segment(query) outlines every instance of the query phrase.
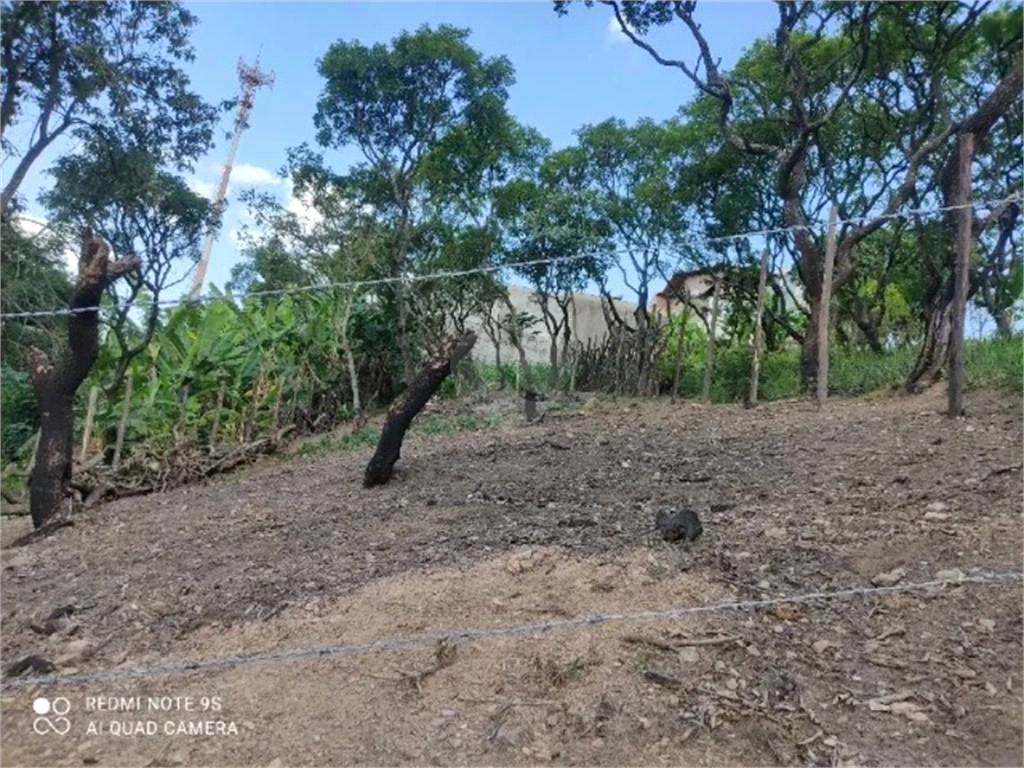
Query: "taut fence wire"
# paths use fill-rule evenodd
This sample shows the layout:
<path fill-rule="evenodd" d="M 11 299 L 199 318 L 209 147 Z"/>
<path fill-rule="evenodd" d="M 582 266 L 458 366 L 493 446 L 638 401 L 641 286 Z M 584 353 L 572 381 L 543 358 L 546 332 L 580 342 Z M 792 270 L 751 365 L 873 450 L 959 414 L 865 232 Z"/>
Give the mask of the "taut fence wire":
<path fill-rule="evenodd" d="M 462 270 L 448 271 L 358 281 L 330 282 L 288 288 L 247 292 L 231 298 L 238 301 L 254 298 L 270 298 L 312 292 L 335 290 L 351 290 L 400 283 L 410 283 L 450 279 L 531 266 L 569 262 L 592 258 L 595 254 L 581 254 L 572 256 L 497 264 Z M 153 303 L 129 302 L 99 306 L 7 313 L 0 314 L 0 323 L 31 318 L 69 316 L 74 314 L 97 311 L 112 313 L 137 306 L 149 309 Z M 936 208 L 906 210 L 883 216 L 862 216 L 837 221 L 838 226 L 879 219 L 889 220 L 917 215 L 929 215 L 971 208 L 991 208 L 1021 199 L 1019 194 L 1003 199 Z M 790 232 L 816 229 L 818 225 L 808 224 L 795 226 L 757 230 L 738 234 L 695 239 L 692 245 L 708 245 Z M 224 298 L 224 295 L 206 294 L 198 297 L 161 300 L 155 304 L 163 309 L 189 304 L 201 305 Z M 623 253 L 623 249 L 616 249 L 613 253 Z"/>
<path fill-rule="evenodd" d="M 241 654 L 214 659 L 190 660 L 130 669 L 118 669 L 87 673 L 6 679 L 0 682 L 0 690 L 72 684 L 110 680 L 181 674 L 260 663 L 343 657 L 429 645 L 439 641 L 480 640 L 515 637 L 620 623 L 638 623 L 662 620 L 673 620 L 695 615 L 762 609 L 785 603 L 809 603 L 919 590 L 970 585 L 989 585 L 1024 578 L 1024 574 L 982 571 L 956 580 L 938 579 L 887 586 L 866 586 L 761 599 L 723 602 L 710 605 L 628 613 L 590 614 L 563 619 L 493 628 L 464 628 L 430 632 L 401 637 L 391 637 L 367 642 L 298 649 L 286 649 L 250 654 Z"/>

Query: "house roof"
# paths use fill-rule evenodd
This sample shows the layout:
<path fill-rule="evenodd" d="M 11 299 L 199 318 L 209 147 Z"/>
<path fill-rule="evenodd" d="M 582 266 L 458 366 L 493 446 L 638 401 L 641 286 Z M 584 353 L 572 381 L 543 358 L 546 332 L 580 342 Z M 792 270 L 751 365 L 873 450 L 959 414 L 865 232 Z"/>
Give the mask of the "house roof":
<path fill-rule="evenodd" d="M 712 277 L 715 271 L 715 268 L 705 268 L 696 270 L 675 272 L 671 277 L 663 290 L 656 294 L 656 298 L 669 299 L 677 297 L 682 291 L 689 280 L 695 277 Z M 710 288 L 703 292 L 696 294 L 691 294 L 690 298 L 703 298 L 710 295 L 714 289 Z"/>

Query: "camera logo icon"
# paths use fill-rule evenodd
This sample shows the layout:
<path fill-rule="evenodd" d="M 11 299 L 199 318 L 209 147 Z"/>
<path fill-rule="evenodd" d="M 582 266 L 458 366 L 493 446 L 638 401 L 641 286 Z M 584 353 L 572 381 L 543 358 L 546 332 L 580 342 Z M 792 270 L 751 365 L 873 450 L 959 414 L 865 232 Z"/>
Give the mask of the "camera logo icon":
<path fill-rule="evenodd" d="M 72 724 L 65 715 L 70 711 L 71 706 L 69 700 L 64 697 L 57 697 L 51 701 L 43 696 L 35 699 L 32 706 L 34 712 L 37 716 L 33 721 L 32 727 L 35 734 L 44 735 L 51 732 L 61 736 L 67 734 Z"/>

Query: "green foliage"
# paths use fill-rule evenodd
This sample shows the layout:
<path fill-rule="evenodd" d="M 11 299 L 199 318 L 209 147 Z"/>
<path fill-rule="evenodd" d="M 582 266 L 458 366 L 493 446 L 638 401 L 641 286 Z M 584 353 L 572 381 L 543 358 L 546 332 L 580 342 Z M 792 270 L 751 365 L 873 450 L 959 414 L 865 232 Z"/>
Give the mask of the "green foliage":
<path fill-rule="evenodd" d="M 897 389 L 903 385 L 915 362 L 916 350 L 908 346 L 880 354 L 862 349 L 833 347 L 830 357 L 830 394 L 841 396 L 858 396 L 882 390 Z M 1024 348 L 1020 336 L 1010 339 L 967 340 L 964 345 L 966 385 L 971 388 L 998 387 L 1020 394 L 1024 386 Z M 718 347 L 712 382 L 712 403 L 741 402 L 748 396 L 752 354 L 750 346 Z M 759 379 L 759 400 L 768 401 L 797 397 L 803 394 L 799 374 L 799 351 L 794 349 L 763 353 Z M 704 348 L 702 344 L 698 353 L 687 357 L 680 383 L 680 394 L 689 397 L 699 397 L 703 382 Z M 672 372 L 663 359 L 663 387 L 670 387 Z"/>
<path fill-rule="evenodd" d="M 683 359 L 681 365 L 681 381 L 686 372 L 698 367 L 703 371 L 703 363 L 707 341 L 707 336 L 701 324 L 692 311 L 686 313 L 680 311 L 672 315 L 665 331 L 667 337 L 664 352 L 661 359 L 661 379 L 666 386 L 670 386 L 674 376 L 677 352 L 681 342 L 683 346 Z"/>
<path fill-rule="evenodd" d="M 368 47 L 358 42 L 335 42 L 318 62 L 318 72 L 327 80 L 314 117 L 319 145 L 338 147 L 352 143 L 370 148 L 372 162 L 385 162 L 396 169 L 412 159 L 402 157 L 404 147 L 431 149 L 457 127 L 476 128 L 482 121 L 485 127 L 495 117 L 494 108 L 503 106 L 508 87 L 513 82 L 512 67 L 507 58 L 485 59 L 467 44 L 469 30 L 443 25 L 434 30 L 425 25 L 414 33 L 402 32 L 389 47 L 381 44 Z M 460 115 L 467 121 L 460 126 Z"/>
<path fill-rule="evenodd" d="M 5 466 L 10 462 L 24 463 L 28 460 L 31 449 L 31 439 L 38 425 L 38 415 L 33 391 L 27 375 L 4 364 L 0 369 L 0 439 L 0 459 Z"/>
<path fill-rule="evenodd" d="M 144 445 L 147 450 L 162 450 L 182 439 L 201 445 L 211 445 L 213 425 L 217 424 L 216 444 L 268 433 L 292 423 L 301 432 L 326 429 L 352 417 L 352 393 L 342 360 L 336 328 L 341 307 L 336 295 L 327 292 L 303 296 L 298 302 L 289 297 L 274 301 L 248 300 L 240 305 L 228 295 L 201 306 L 184 304 L 165 316 L 150 344 L 128 366 L 134 380 L 127 438 L 129 450 Z M 357 299 L 352 318 L 363 339 L 373 339 L 374 328 L 385 328 L 376 306 Z M 100 398 L 94 434 L 109 435 L 116 427 L 122 408 L 121 400 Z M 100 383 L 120 358 L 116 342 L 108 334 L 89 383 Z M 357 373 L 372 397 L 387 398 L 391 392 L 371 388 L 380 376 L 373 353 L 360 356 Z M 84 417 L 88 387 L 83 387 L 76 404 L 79 425 Z"/>
<path fill-rule="evenodd" d="M 592 240 L 597 235 L 602 236 L 601 248 L 607 255 L 600 271 L 592 275 L 603 285 L 605 271 L 612 266 L 617 266 L 627 287 L 635 294 L 637 304 L 646 311 L 649 307 L 654 283 L 665 277 L 669 267 L 669 253 L 686 249 L 682 238 L 687 228 L 687 197 L 681 194 L 678 182 L 688 158 L 689 134 L 678 120 L 670 120 L 660 124 L 646 118 L 631 126 L 618 119 L 610 119 L 596 125 L 586 125 L 577 131 L 578 145 L 553 155 L 544 173 L 581 198 L 587 205 Z M 598 242 L 587 246 L 596 250 Z"/>
<path fill-rule="evenodd" d="M 348 432 L 337 438 L 325 436 L 317 440 L 310 440 L 303 442 L 297 452 L 300 456 L 312 456 L 344 450 L 351 451 L 375 447 L 380 438 L 380 429 L 365 428 L 354 433 Z"/>
<path fill-rule="evenodd" d="M 178 63 L 194 60 L 189 34 L 198 19 L 178 2 L 46 2 L 3 2 L 3 79 L 0 127 L 4 153 L 20 157 L 4 186 L 2 204 L 4 212 L 35 159 L 57 138 L 66 134 L 87 142 L 113 130 L 150 149 L 158 159 L 184 171 L 210 147 L 219 110 L 196 95 Z M 26 119 L 39 122 L 43 129 L 34 133 L 30 147 L 14 148 L 7 129 Z"/>
<path fill-rule="evenodd" d="M 203 235 L 216 223 L 212 203 L 190 189 L 183 178 L 161 168 L 160 159 L 166 151 L 145 143 L 136 143 L 131 136 L 117 136 L 111 131 L 101 137 L 95 135 L 84 143 L 79 153 L 58 158 L 50 172 L 55 182 L 52 190 L 40 196 L 54 223 L 74 232 L 90 225 L 103 235 L 118 254 L 140 254 L 140 267 L 109 288 L 110 298 L 123 304 L 144 300 L 152 303 L 153 308 L 143 321 L 141 336 L 132 344 L 128 339 L 131 329 L 127 311 L 117 312 L 111 327 L 121 346 L 121 358 L 129 359 L 140 352 L 155 329 L 158 317 L 154 304 L 160 301 L 166 288 L 184 278 L 199 258 Z M 147 136 L 146 141 L 154 141 L 157 136 Z M 114 373 L 114 387 L 120 376 Z"/>
<path fill-rule="evenodd" d="M 987 386 L 996 386 L 1018 394 L 1024 393 L 1024 340 L 1019 334 L 1008 338 L 998 338 L 987 340 L 971 340 L 965 343 L 964 357 L 965 365 L 965 384 L 971 388 L 979 388 Z"/>
<path fill-rule="evenodd" d="M 71 280 L 58 254 L 62 251 L 62 239 L 51 231 L 45 230 L 33 236 L 27 235 L 24 230 L 25 224 L 14 214 L 0 216 L 0 281 L 3 287 L 0 293 L 0 311 L 7 313 L 47 311 L 66 306 L 70 298 L 72 290 Z M 6 321 L 0 327 L 2 338 L 2 358 L 5 365 L 20 367 L 23 353 L 31 346 L 36 346 L 54 358 L 66 344 L 66 322 L 63 318 L 41 317 Z"/>
<path fill-rule="evenodd" d="M 910 347 L 899 348 L 891 352 L 880 353 L 862 349 L 843 349 L 835 347 L 830 352 L 829 375 L 829 392 L 846 395 L 860 395 L 887 388 L 894 388 L 902 386 L 913 367 L 917 351 Z"/>

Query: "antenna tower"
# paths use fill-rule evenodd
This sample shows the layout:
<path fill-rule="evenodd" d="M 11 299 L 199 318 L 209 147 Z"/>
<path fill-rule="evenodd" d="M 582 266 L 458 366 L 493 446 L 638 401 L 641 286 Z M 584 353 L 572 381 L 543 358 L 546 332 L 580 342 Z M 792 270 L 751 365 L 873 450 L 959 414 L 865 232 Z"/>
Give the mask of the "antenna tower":
<path fill-rule="evenodd" d="M 275 76 L 273 72 L 265 73 L 259 69 L 259 57 L 257 57 L 256 64 L 250 67 L 240 58 L 237 65 L 238 74 L 242 89 L 231 145 L 214 201 L 214 210 L 218 217 L 222 212 L 231 172 L 234 163 L 242 132 L 248 127 L 247 119 L 253 105 L 253 95 L 257 89 L 264 86 L 273 87 Z M 212 247 L 216 234 L 216 228 L 210 227 L 203 246 L 201 257 L 198 263 L 190 298 L 197 299 L 204 281 Z"/>

